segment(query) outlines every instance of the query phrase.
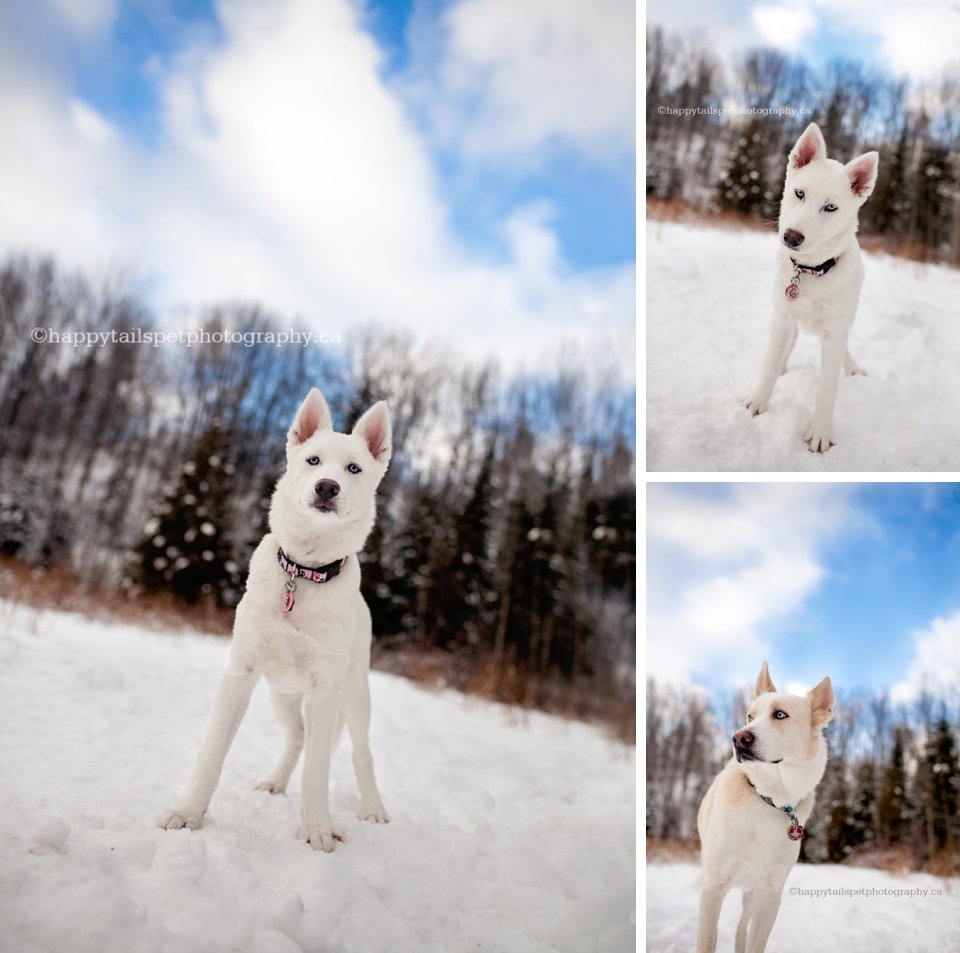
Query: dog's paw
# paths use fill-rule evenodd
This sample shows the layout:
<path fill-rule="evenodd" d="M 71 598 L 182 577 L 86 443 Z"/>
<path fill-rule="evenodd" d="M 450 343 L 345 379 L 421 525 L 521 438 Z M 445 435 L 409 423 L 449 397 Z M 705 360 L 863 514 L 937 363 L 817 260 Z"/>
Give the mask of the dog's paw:
<path fill-rule="evenodd" d="M 299 837 L 305 840 L 314 849 L 329 853 L 335 849 L 336 842 L 345 840 L 342 834 L 330 825 L 320 824 L 309 826 L 302 822 L 300 830 Z"/>
<path fill-rule="evenodd" d="M 830 427 L 819 427 L 814 423 L 810 428 L 804 438 L 805 443 L 807 443 L 809 450 L 816 453 L 825 453 L 834 445 Z"/>
<path fill-rule="evenodd" d="M 757 397 L 743 399 L 741 402 L 752 416 L 756 416 L 766 411 L 768 406 L 768 401 Z"/>
<path fill-rule="evenodd" d="M 169 811 L 162 815 L 158 822 L 158 827 L 167 830 L 173 830 L 184 829 L 197 830 L 201 827 L 202 819 L 202 815 L 178 810 Z"/>
<path fill-rule="evenodd" d="M 374 823 L 381 824 L 389 823 L 389 816 L 381 803 L 368 805 L 361 805 L 359 816 L 361 820 Z"/>
<path fill-rule="evenodd" d="M 286 789 L 286 784 L 272 779 L 268 779 L 256 785 L 254 790 L 262 791 L 266 791 L 272 794 L 284 794 Z"/>

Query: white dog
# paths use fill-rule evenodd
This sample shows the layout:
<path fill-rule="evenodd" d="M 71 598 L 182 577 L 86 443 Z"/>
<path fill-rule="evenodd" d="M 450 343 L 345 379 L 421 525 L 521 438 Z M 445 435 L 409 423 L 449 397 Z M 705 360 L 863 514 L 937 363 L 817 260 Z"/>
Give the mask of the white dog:
<path fill-rule="evenodd" d="M 747 712 L 747 725 L 733 735 L 734 755 L 705 794 L 697 817 L 703 870 L 697 938 L 697 953 L 714 953 L 717 936 L 717 925 L 723 898 L 732 886 L 743 889 L 743 908 L 735 939 L 735 953 L 763 953 L 778 911 L 784 882 L 798 858 L 803 830 L 814 804 L 814 789 L 824 774 L 828 749 L 820 731 L 833 715 L 834 694 L 827 676 L 804 697 L 777 693 L 764 661 L 756 683 L 756 697 Z"/>
<path fill-rule="evenodd" d="M 372 618 L 359 590 L 360 571 L 357 557 L 375 520 L 375 491 L 386 471 L 391 453 L 391 428 L 387 405 L 379 401 L 362 416 L 351 434 L 334 433 L 328 404 L 318 390 L 312 389 L 300 408 L 287 436 L 287 470 L 278 482 L 269 513 L 270 530 L 252 555 L 246 591 L 236 611 L 230 662 L 220 682 L 210 723 L 193 773 L 177 807 L 160 818 L 160 827 L 198 829 L 219 779 L 223 762 L 261 674 L 271 686 L 271 701 L 286 734 L 285 750 L 273 773 L 257 789 L 283 793 L 305 742 L 300 834 L 312 847 L 331 852 L 340 836 L 333 827 L 328 806 L 328 787 L 331 753 L 343 719 L 351 736 L 362 818 L 380 823 L 388 820 L 377 787 L 368 740 L 370 705 L 368 678 Z"/>
<path fill-rule="evenodd" d="M 841 367 L 847 375 L 863 373 L 847 350 L 848 335 L 854 321 L 863 279 L 863 268 L 857 236 L 859 209 L 871 194 L 876 181 L 879 157 L 875 151 L 866 153 L 844 165 L 826 157 L 826 146 L 818 125 L 810 123 L 789 154 L 779 221 L 779 245 L 774 286 L 774 309 L 768 347 L 760 378 L 746 407 L 754 416 L 766 410 L 778 375 L 784 373 L 800 327 L 822 338 L 821 376 L 812 422 L 804 438 L 812 452 L 826 452 L 832 444 L 832 423 Z"/>

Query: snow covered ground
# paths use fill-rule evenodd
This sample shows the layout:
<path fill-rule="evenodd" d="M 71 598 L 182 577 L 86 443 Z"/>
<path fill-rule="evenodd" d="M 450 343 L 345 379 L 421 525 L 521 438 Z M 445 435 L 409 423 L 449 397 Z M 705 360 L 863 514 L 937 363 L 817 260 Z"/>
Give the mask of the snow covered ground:
<path fill-rule="evenodd" d="M 923 874 L 896 876 L 877 870 L 843 866 L 800 864 L 791 872 L 767 949 L 769 953 L 939 953 L 960 950 L 960 880 L 946 880 Z M 688 953 L 695 948 L 699 868 L 698 864 L 649 864 L 646 869 L 647 953 Z M 735 929 L 740 913 L 740 892 L 730 892 L 721 911 L 717 953 L 732 952 Z M 837 893 L 816 895 L 808 891 L 837 891 Z"/>
<path fill-rule="evenodd" d="M 768 413 L 752 419 L 738 401 L 752 391 L 766 344 L 776 240 L 774 233 L 714 228 L 650 220 L 647 225 L 647 468 L 652 471 L 960 471 L 960 272 L 944 267 L 919 264 L 879 254 L 865 254 L 865 282 L 849 348 L 868 376 L 841 379 L 834 423 L 835 446 L 825 455 L 810 454 L 802 440 L 812 414 L 819 375 L 819 339 L 802 333 L 786 374 L 778 381 Z"/>
<path fill-rule="evenodd" d="M 299 768 L 286 797 L 252 790 L 276 758 L 280 735 L 261 684 L 231 752 L 205 828 L 198 832 L 157 830 L 154 821 L 177 797 L 198 746 L 228 642 L 210 637 L 154 634 L 131 626 L 108 625 L 53 611 L 40 614 L 0 602 L 0 950 L 21 953 L 221 953 L 472 951 L 515 953 L 624 953 L 635 948 L 635 752 L 586 726 L 445 693 L 429 693 L 399 678 L 374 673 L 372 742 L 381 789 L 393 822 L 382 827 L 361 822 L 347 743 L 341 747 L 332 769 L 332 810 L 347 839 L 330 855 L 314 852 L 297 839 Z"/>

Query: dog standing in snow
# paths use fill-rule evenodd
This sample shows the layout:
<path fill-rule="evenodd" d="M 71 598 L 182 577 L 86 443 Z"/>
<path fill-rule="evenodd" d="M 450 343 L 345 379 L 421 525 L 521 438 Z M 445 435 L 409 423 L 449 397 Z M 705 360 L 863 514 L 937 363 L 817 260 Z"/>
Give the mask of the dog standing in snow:
<path fill-rule="evenodd" d="M 190 780 L 177 806 L 159 819 L 162 829 L 199 828 L 221 774 L 223 762 L 261 674 L 270 684 L 272 704 L 286 735 L 285 750 L 271 775 L 257 789 L 282 794 L 301 752 L 305 747 L 300 834 L 313 848 L 331 852 L 340 836 L 333 826 L 328 806 L 329 766 L 340 724 L 345 721 L 353 745 L 353 762 L 360 793 L 360 817 L 382 823 L 388 820 L 377 787 L 368 740 L 370 701 L 368 681 L 372 618 L 359 590 L 360 576 L 358 557 L 375 520 L 375 492 L 387 469 L 391 452 L 391 427 L 387 405 L 379 401 L 360 418 L 351 434 L 335 433 L 327 403 L 318 389 L 312 389 L 297 412 L 286 441 L 287 468 L 273 494 L 269 518 L 270 530 L 252 555 L 246 591 L 236 611 L 230 662 L 220 681 L 209 726 Z"/>
<path fill-rule="evenodd" d="M 721 903 L 732 886 L 743 890 L 743 907 L 735 938 L 735 953 L 763 953 L 777 915 L 786 878 L 797 861 L 804 829 L 814 803 L 814 790 L 825 772 L 828 745 L 820 732 L 833 716 L 834 695 L 829 677 L 824 678 L 804 696 L 777 693 L 764 661 L 756 682 L 756 696 L 747 713 L 747 724 L 732 736 L 734 755 L 708 789 L 699 809 L 697 821 L 703 871 L 697 934 L 697 953 L 714 953 Z"/>
<path fill-rule="evenodd" d="M 818 125 L 810 123 L 790 152 L 779 220 L 779 245 L 774 286 L 774 310 L 767 351 L 760 378 L 745 407 L 755 416 L 766 410 L 778 375 L 783 374 L 797 338 L 798 326 L 822 339 L 821 375 L 813 419 L 804 439 L 811 451 L 825 453 L 832 445 L 832 422 L 841 368 L 848 375 L 863 373 L 846 349 L 863 280 L 863 267 L 857 238 L 858 212 L 875 188 L 879 159 L 878 152 L 867 152 L 844 165 L 826 157 L 826 145 Z"/>

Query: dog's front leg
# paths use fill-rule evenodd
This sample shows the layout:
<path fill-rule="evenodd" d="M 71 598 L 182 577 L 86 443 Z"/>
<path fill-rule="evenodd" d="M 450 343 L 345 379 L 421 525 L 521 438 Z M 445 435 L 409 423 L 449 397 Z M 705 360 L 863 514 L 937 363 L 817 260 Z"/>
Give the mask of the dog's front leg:
<path fill-rule="evenodd" d="M 778 376 L 782 372 L 796 338 L 796 324 L 793 320 L 782 315 L 779 311 L 775 311 L 771 323 L 767 349 L 760 377 L 751 397 L 743 403 L 754 417 L 766 410 Z"/>
<path fill-rule="evenodd" d="M 717 928 L 722 902 L 728 888 L 726 885 L 711 887 L 704 886 L 701 891 L 699 907 L 696 953 L 714 953 L 717 939 Z"/>
<path fill-rule="evenodd" d="M 334 849 L 335 841 L 343 838 L 333 828 L 329 810 L 329 781 L 330 765 L 338 714 L 341 702 L 341 692 L 328 689 L 315 688 L 304 695 L 305 704 L 304 709 L 306 730 L 302 787 L 302 820 L 300 834 L 314 848 L 329 852 Z"/>
<path fill-rule="evenodd" d="M 207 731 L 188 785 L 175 809 L 164 814 L 159 821 L 159 827 L 167 829 L 198 829 L 219 780 L 225 758 L 248 706 L 251 694 L 259 676 L 256 671 L 228 668 L 221 678 Z"/>
<path fill-rule="evenodd" d="M 833 444 L 832 437 L 832 423 L 840 375 L 847 350 L 847 333 L 824 336 L 822 344 L 822 358 L 820 383 L 812 422 L 804 439 L 812 452 L 826 453 Z"/>
<path fill-rule="evenodd" d="M 752 903 L 753 915 L 750 921 L 747 934 L 746 953 L 764 953 L 769 936 L 777 916 L 781 900 L 782 884 L 776 887 L 753 891 L 755 895 Z"/>

